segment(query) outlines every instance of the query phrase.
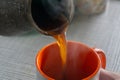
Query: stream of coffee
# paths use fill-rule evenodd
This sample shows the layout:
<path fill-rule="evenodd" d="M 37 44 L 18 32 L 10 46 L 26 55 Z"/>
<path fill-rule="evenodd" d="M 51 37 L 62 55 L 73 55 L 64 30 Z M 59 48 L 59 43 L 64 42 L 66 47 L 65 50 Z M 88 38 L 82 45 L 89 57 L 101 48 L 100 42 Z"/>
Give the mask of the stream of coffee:
<path fill-rule="evenodd" d="M 56 39 L 58 45 L 60 49 L 60 53 L 62 64 L 63 72 L 63 76 L 64 74 L 66 65 L 67 51 L 66 38 L 66 34 L 65 36 L 66 29 L 68 26 L 70 22 L 71 18 L 71 12 L 73 8 L 71 7 L 73 7 L 72 4 L 72 0 L 54 0 L 56 1 L 52 0 L 32 0 L 31 8 L 32 16 L 32 17 L 34 21 L 37 26 L 36 27 L 40 32 L 44 34 L 49 35 Z"/>
<path fill-rule="evenodd" d="M 66 44 L 67 46 L 66 41 L 66 36 L 64 31 L 63 33 L 62 33 L 58 35 L 53 36 L 57 41 L 57 43 L 60 49 L 60 54 L 62 62 L 63 70 L 65 67 L 67 54 L 67 48 Z"/>

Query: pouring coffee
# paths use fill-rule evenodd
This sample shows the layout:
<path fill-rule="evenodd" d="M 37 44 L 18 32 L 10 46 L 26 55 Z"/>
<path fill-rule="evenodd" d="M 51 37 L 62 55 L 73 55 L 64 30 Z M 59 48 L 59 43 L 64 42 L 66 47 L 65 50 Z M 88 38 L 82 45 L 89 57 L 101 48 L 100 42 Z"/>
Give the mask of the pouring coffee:
<path fill-rule="evenodd" d="M 68 25 L 70 24 L 73 14 L 74 9 L 73 6 L 73 1 L 71 0 L 32 0 L 31 5 L 31 15 L 35 24 L 37 25 L 35 26 L 38 31 L 46 35 L 49 35 L 53 37 L 57 40 L 58 45 L 60 48 L 60 52 L 61 58 L 63 65 L 63 69 L 65 68 L 66 60 L 66 55 L 67 51 L 66 44 L 66 37 L 65 33 Z"/>

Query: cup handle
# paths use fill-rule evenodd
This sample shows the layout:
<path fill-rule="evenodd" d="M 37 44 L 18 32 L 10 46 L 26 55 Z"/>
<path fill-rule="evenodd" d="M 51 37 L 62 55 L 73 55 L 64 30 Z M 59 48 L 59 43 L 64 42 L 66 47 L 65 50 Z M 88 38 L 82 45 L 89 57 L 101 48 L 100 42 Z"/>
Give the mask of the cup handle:
<path fill-rule="evenodd" d="M 99 56 L 101 60 L 103 70 L 104 68 L 105 70 L 106 64 L 106 58 L 103 50 L 102 49 L 94 48 L 94 51 L 97 52 L 97 53 Z"/>

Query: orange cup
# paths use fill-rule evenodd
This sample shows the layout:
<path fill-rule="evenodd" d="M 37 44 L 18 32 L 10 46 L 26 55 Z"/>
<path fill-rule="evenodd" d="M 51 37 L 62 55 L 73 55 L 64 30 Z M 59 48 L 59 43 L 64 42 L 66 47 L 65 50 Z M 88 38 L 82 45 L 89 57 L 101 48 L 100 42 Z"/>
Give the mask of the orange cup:
<path fill-rule="evenodd" d="M 57 43 L 52 43 L 42 48 L 38 53 L 36 57 L 37 76 L 37 80 L 99 80 L 99 76 L 101 68 L 105 68 L 106 64 L 106 58 L 103 51 L 100 49 L 95 48 L 91 48 L 84 44 L 79 42 L 69 41 L 67 43 L 67 59 L 66 66 L 63 71 L 62 65 L 62 61 L 60 55 L 60 51 L 58 46 Z"/>

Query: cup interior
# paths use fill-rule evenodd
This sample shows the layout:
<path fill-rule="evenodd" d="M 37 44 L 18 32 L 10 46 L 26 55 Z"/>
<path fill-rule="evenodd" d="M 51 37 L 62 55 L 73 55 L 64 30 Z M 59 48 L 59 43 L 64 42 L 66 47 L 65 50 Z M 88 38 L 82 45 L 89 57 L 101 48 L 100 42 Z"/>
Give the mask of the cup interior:
<path fill-rule="evenodd" d="M 94 76 L 98 71 L 100 67 L 100 62 L 99 58 L 97 54 L 94 50 L 83 44 L 78 42 L 69 41 L 68 43 L 67 41 L 67 59 L 66 66 L 63 71 L 62 65 L 62 61 L 60 55 L 60 51 L 58 46 L 57 43 L 53 43 L 46 46 L 38 52 L 37 56 L 36 57 L 36 64 L 37 68 L 40 73 L 41 74 L 45 77 L 49 79 L 62 80 L 78 80 L 87 79 Z"/>

